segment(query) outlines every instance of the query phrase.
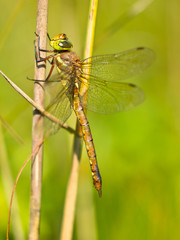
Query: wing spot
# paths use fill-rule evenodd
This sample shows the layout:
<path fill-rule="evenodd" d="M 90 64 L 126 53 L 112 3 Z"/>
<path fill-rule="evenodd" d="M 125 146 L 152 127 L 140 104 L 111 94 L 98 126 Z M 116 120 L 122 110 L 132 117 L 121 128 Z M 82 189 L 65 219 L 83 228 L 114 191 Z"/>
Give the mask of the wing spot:
<path fill-rule="evenodd" d="M 136 85 L 134 84 L 131 83 L 127 84 L 131 87 L 134 87 L 135 89 Z"/>
<path fill-rule="evenodd" d="M 137 50 L 144 50 L 144 47 L 138 47 Z"/>

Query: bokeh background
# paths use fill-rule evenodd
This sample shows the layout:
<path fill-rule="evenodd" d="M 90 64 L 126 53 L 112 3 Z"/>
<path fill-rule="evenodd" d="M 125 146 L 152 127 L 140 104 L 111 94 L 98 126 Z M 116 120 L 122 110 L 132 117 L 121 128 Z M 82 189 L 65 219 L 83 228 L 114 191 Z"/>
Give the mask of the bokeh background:
<path fill-rule="evenodd" d="M 180 32 L 179 28 L 180 16 L 180 0 L 154 0 L 138 15 L 127 22 L 127 12 L 137 0 L 101 0 L 99 3 L 95 41 L 96 46 L 93 55 L 119 52 L 125 50 L 140 46 L 146 46 L 154 50 L 156 57 L 153 65 L 141 75 L 127 80 L 137 84 L 143 89 L 146 95 L 146 100 L 142 105 L 130 111 L 105 116 L 89 112 L 88 116 L 96 148 L 100 170 L 103 178 L 103 195 L 101 200 L 93 187 L 87 154 L 84 148 L 82 153 L 73 240 L 117 239 L 130 240 L 180 239 L 180 112 L 179 108 L 180 98 L 179 94 L 180 86 Z M 0 116 L 11 126 L 18 136 L 14 136 L 10 127 L 6 127 L 2 120 L 0 126 L 0 239 L 5 239 L 9 204 L 12 185 L 20 168 L 31 151 L 31 140 L 32 108 L 0 75 Z M 34 62 L 34 47 L 33 43 L 36 24 L 36 1 L 14 1 L 1 1 L 0 28 L 0 69 L 31 97 L 33 97 L 33 82 L 26 80 L 27 75 L 33 78 Z M 40 240 L 58 239 L 61 225 L 67 183 L 71 165 L 73 136 L 61 129 L 56 135 L 50 137 L 45 144 L 44 153 L 42 204 Z M 74 50 L 79 56 L 83 57 L 88 16 L 89 1 L 79 0 L 54 0 L 49 2 L 49 12 L 48 31 L 51 37 L 63 32 L 68 35 L 74 46 Z M 16 198 L 13 204 L 13 212 L 11 220 L 11 239 L 27 239 L 29 224 L 30 168 L 30 162 L 23 171 L 16 190 Z M 121 22 L 115 25 L 116 31 L 98 42 L 99 36 L 121 16 Z M 136 5 L 135 12 L 139 11 L 148 1 L 142 1 Z M 75 127 L 75 115 L 68 120 L 69 125 Z"/>

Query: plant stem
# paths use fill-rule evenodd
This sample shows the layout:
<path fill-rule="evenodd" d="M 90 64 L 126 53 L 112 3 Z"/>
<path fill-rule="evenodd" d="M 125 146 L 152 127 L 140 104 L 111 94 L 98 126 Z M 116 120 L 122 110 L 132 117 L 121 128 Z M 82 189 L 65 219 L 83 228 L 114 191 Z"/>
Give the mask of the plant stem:
<path fill-rule="evenodd" d="M 68 183 L 66 195 L 64 212 L 62 226 L 60 240 L 70 240 L 72 239 L 74 220 L 76 202 L 77 194 L 78 178 L 79 172 L 80 160 L 82 148 L 82 138 L 78 136 L 79 135 L 81 134 L 81 128 L 78 121 L 77 120 L 76 128 L 78 135 L 76 135 L 75 135 L 74 139 L 74 143 L 72 161 L 72 166 Z M 86 42 L 86 46 L 84 56 L 84 58 L 86 58 L 93 55 L 92 54 L 94 39 L 95 28 L 98 0 L 91 0 L 90 6 L 89 17 L 87 33 Z"/>
<path fill-rule="evenodd" d="M 40 105 L 36 102 L 34 101 L 24 92 L 13 82 L 0 70 L 0 73 L 14 89 L 24 98 L 35 108 L 44 116 L 45 116 L 50 120 L 55 123 L 59 124 L 62 128 L 66 129 L 67 131 L 71 133 L 76 134 L 75 130 L 70 127 L 66 124 L 61 121 L 57 118 L 48 112 Z M 0 116 L 0 121 L 2 121 L 1 117 Z M 41 85 L 42 87 L 42 84 Z"/>
<path fill-rule="evenodd" d="M 41 191 L 42 179 L 43 147 L 41 146 L 37 154 L 32 157 L 31 168 L 31 189 L 30 208 L 30 212 L 29 235 L 29 240 L 38 240 L 39 238 L 40 219 L 41 201 Z M 36 32 L 40 37 L 40 45 L 42 49 L 46 49 L 47 39 L 47 29 L 48 7 L 48 0 L 38 0 L 37 11 L 37 19 Z M 38 114 L 36 110 L 33 113 L 32 140 L 32 150 L 34 150 L 37 145 L 42 141 L 43 137 L 43 118 L 39 112 Z M 34 88 L 34 101 L 43 107 L 44 105 L 44 97 L 43 82 L 40 86 L 38 83 L 35 83 Z M 41 80 L 45 79 L 46 70 L 45 67 L 45 63 L 43 64 L 40 65 L 44 67 L 39 67 L 35 65 L 35 75 L 34 79 Z M 44 53 L 42 53 L 42 57 L 45 57 L 47 55 Z"/>

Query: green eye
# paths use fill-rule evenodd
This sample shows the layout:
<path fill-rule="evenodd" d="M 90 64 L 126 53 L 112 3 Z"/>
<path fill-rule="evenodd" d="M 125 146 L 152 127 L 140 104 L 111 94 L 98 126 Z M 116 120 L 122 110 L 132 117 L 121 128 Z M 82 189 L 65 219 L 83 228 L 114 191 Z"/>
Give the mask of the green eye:
<path fill-rule="evenodd" d="M 69 49 L 73 46 L 72 45 L 69 41 L 66 40 L 64 41 L 59 42 L 58 46 L 59 44 L 59 48 L 60 47 L 64 49 Z"/>

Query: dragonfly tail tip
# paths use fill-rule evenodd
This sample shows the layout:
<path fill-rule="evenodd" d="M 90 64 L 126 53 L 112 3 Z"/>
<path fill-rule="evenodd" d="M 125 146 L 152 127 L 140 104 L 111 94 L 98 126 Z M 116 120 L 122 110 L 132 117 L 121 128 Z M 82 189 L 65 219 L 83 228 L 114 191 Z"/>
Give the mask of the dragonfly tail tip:
<path fill-rule="evenodd" d="M 102 191 L 100 190 L 97 192 L 99 193 L 99 197 L 102 197 Z"/>

